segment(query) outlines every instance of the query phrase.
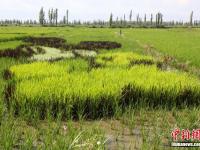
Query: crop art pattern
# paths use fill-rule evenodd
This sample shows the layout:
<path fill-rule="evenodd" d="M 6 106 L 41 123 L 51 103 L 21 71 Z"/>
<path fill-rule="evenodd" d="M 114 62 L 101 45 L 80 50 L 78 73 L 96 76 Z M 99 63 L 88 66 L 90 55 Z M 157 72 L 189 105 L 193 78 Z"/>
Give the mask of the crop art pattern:
<path fill-rule="evenodd" d="M 96 63 L 104 64 L 99 68 L 87 69 L 90 67 L 88 62 L 83 59 L 70 59 L 53 62 L 36 62 L 28 64 L 12 66 L 9 71 L 11 72 L 12 80 L 11 84 L 14 89 L 11 96 L 13 100 L 12 104 L 16 106 L 16 111 L 19 111 L 24 108 L 29 108 L 29 111 L 37 109 L 44 118 L 47 110 L 54 112 L 54 116 L 61 111 L 65 116 L 70 115 L 76 117 L 81 110 L 87 117 L 94 117 L 94 118 L 106 115 L 113 115 L 116 109 L 120 107 L 125 108 L 128 106 L 143 105 L 147 105 L 151 107 L 161 106 L 162 107 L 169 107 L 186 105 L 198 105 L 200 102 L 200 84 L 198 79 L 187 74 L 177 72 L 161 71 L 156 65 L 154 60 L 150 57 L 142 56 L 131 53 L 107 53 L 109 54 L 98 55 L 96 59 Z"/>

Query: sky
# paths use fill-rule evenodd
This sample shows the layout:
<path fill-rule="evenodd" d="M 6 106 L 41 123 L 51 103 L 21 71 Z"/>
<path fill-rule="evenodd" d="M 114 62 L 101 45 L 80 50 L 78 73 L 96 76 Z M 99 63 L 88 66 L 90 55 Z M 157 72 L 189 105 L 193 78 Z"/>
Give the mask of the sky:
<path fill-rule="evenodd" d="M 200 4 L 200 0 L 0 0 L 0 19 L 20 19 L 24 20 L 29 19 L 33 19 L 38 20 L 38 13 L 41 7 L 45 7 L 44 8 L 47 14 L 49 8 L 58 8 L 59 12 L 59 19 L 63 18 L 64 15 L 67 9 L 69 9 L 69 20 L 80 20 L 84 21 L 89 20 L 91 21 L 101 19 L 108 20 L 111 13 L 113 13 L 115 19 L 118 16 L 120 19 L 126 13 L 127 19 L 131 9 L 133 12 L 133 16 L 135 19 L 138 12 L 142 18 L 146 12 L 148 18 L 150 18 L 150 13 L 155 14 L 160 11 L 164 16 L 164 20 L 188 21 L 191 11 L 194 11 L 194 19 L 200 20 L 200 10 L 199 8 Z"/>

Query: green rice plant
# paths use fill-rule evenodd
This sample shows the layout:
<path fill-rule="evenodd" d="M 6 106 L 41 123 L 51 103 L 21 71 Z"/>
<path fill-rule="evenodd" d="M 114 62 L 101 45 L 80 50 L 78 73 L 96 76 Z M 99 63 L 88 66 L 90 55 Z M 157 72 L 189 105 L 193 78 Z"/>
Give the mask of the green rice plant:
<path fill-rule="evenodd" d="M 0 51 L 6 49 L 10 48 L 10 49 L 14 48 L 13 49 L 17 47 L 18 46 L 22 45 L 24 43 L 21 41 L 8 41 L 6 42 L 0 42 Z"/>
<path fill-rule="evenodd" d="M 11 72 L 15 75 L 16 87 L 14 95 L 14 102 L 16 102 L 19 107 L 24 107 L 28 109 L 38 108 L 42 112 L 47 108 L 52 108 L 53 112 L 70 110 L 71 113 L 77 115 L 76 113 L 81 110 L 86 114 L 93 117 L 113 115 L 115 108 L 119 105 L 123 107 L 138 104 L 138 103 L 153 106 L 178 106 L 186 104 L 191 105 L 199 104 L 200 96 L 200 84 L 198 79 L 187 74 L 183 74 L 171 72 L 165 72 L 161 71 L 155 66 L 145 66 L 143 65 L 135 66 L 130 69 L 110 68 L 94 69 L 89 72 L 84 71 L 76 72 L 70 72 L 64 71 L 63 66 L 61 65 L 42 63 L 43 64 L 34 63 L 27 66 L 26 64 L 24 69 L 22 65 L 11 67 Z M 42 71 L 36 69 L 34 65 L 41 65 Z M 21 80 L 26 79 L 28 80 Z"/>
<path fill-rule="evenodd" d="M 198 67 L 200 66 L 200 62 L 199 55 L 200 55 L 199 51 L 199 47 L 198 40 L 200 36 L 199 31 L 199 29 L 193 29 L 189 30 L 182 28 L 178 28 L 180 29 L 174 29 L 164 30 L 160 29 L 156 30 L 152 29 L 148 30 L 144 29 L 139 29 L 126 31 L 126 36 L 131 37 L 137 40 L 138 43 L 142 45 L 148 45 L 154 49 L 158 51 L 163 53 L 163 54 L 172 56 L 178 59 L 178 61 L 185 62 L 187 62 L 190 66 L 194 66 Z"/>
<path fill-rule="evenodd" d="M 80 126 L 74 126 L 75 123 L 70 120 L 65 123 L 59 121 L 55 122 L 50 120 L 43 122 L 39 120 L 37 127 L 30 125 L 28 121 L 24 121 L 23 119 L 19 118 L 15 118 L 9 115 L 3 118 L 0 128 L 1 135 L 0 136 L 0 149 L 4 149 L 8 150 L 15 149 L 24 149 L 28 150 L 37 149 L 61 149 L 65 150 L 72 149 L 104 149 L 106 140 L 103 131 L 99 127 L 94 125 L 90 127 Z"/>
<path fill-rule="evenodd" d="M 68 73 L 73 72 L 80 72 L 87 71 L 89 67 L 89 65 L 87 61 L 83 59 L 77 58 L 75 59 L 66 59 L 55 62 L 55 64 L 61 66 L 65 67 L 68 66 L 69 70 L 68 68 Z"/>
<path fill-rule="evenodd" d="M 9 40 L 18 37 L 20 38 L 26 36 L 54 36 L 61 37 L 67 40 L 68 43 L 72 43 L 76 44 L 82 41 L 115 41 L 121 43 L 122 47 L 119 51 L 127 51 L 142 52 L 143 50 L 140 45 L 144 46 L 145 45 L 149 45 L 161 52 L 168 55 L 176 57 L 178 60 L 186 62 L 188 61 L 190 65 L 198 67 L 200 66 L 199 51 L 200 46 L 199 45 L 200 30 L 197 28 L 188 29 L 182 28 L 175 28 L 163 30 L 164 29 L 140 29 L 142 28 L 134 29 L 123 29 L 123 37 L 118 35 L 120 29 L 116 28 L 115 29 L 105 28 L 102 29 L 98 28 L 90 28 L 82 27 L 76 28 L 68 27 L 62 28 L 64 27 L 49 27 L 45 28 L 41 27 L 1 27 L 0 30 L 1 35 L 0 36 L 0 41 Z"/>
<path fill-rule="evenodd" d="M 41 79 L 45 77 L 52 76 L 62 76 L 62 74 L 66 74 L 68 68 L 66 67 L 67 68 L 57 65 L 46 62 L 35 62 L 37 63 L 26 64 L 20 65 L 20 68 L 18 65 L 14 66 L 13 65 L 10 69 L 11 74 L 13 74 L 15 78 L 17 78 L 19 80 L 23 80 L 33 78 L 41 78 Z"/>
<path fill-rule="evenodd" d="M 198 128 L 199 128 L 199 116 L 198 118 L 199 114 L 199 108 L 184 108 L 184 109 L 177 112 L 174 112 L 173 115 L 177 121 L 177 124 L 179 128 L 184 129 L 186 128 L 192 130 Z"/>
<path fill-rule="evenodd" d="M 3 118 L 2 121 L 0 128 L 0 134 L 1 132 L 0 141 L 0 149 L 11 149 L 17 142 L 17 134 L 18 136 L 17 130 L 17 126 L 16 122 L 18 122 L 13 119 L 14 118 L 9 117 L 7 118 Z"/>
<path fill-rule="evenodd" d="M 9 69 L 11 74 L 12 74 L 15 79 L 20 80 L 32 79 L 33 78 L 42 79 L 46 77 L 61 77 L 65 76 L 68 72 L 74 71 L 78 71 L 83 70 L 81 71 L 86 71 L 88 67 L 87 61 L 86 61 L 82 59 L 65 59 L 67 60 L 62 60 L 54 63 L 46 62 L 36 62 L 28 64 L 16 65 L 13 66 Z"/>
<path fill-rule="evenodd" d="M 0 58 L 0 65 L 1 63 L 0 68 L 0 121 L 1 123 L 1 119 L 5 114 L 7 110 L 6 106 L 5 108 L 4 97 L 5 87 L 7 84 L 7 82 L 5 81 L 6 77 L 7 79 L 9 75 L 7 74 L 6 74 L 5 70 L 9 68 L 13 65 L 15 64 L 19 64 L 19 63 L 24 61 L 20 60 L 16 60 L 12 58 Z"/>
<path fill-rule="evenodd" d="M 106 53 L 103 53 L 97 56 L 96 61 L 97 63 L 103 65 L 101 66 L 112 67 L 126 67 L 136 65 L 144 64 L 150 65 L 154 64 L 154 59 L 152 57 L 148 56 L 141 55 L 131 52 L 110 52 Z"/>

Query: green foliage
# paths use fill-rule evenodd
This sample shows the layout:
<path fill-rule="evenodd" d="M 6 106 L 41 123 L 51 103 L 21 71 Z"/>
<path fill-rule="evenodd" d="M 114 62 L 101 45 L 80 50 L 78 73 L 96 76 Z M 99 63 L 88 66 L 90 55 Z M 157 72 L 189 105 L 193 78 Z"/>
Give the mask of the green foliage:
<path fill-rule="evenodd" d="M 143 64 L 145 65 L 146 64 L 148 65 L 149 64 L 151 65 L 155 63 L 154 59 L 152 57 L 148 56 L 141 55 L 131 52 L 110 52 L 106 53 L 103 53 L 98 55 L 96 61 L 96 63 L 100 64 L 101 66 L 112 67 L 131 67 L 132 65 Z"/>
<path fill-rule="evenodd" d="M 0 50 L 2 50 L 10 48 L 12 49 L 13 47 L 13 49 L 17 47 L 18 46 L 22 45 L 24 43 L 21 41 L 9 41 L 7 42 L 0 42 Z"/>
<path fill-rule="evenodd" d="M 113 15 L 112 12 L 110 16 L 109 22 L 110 28 L 112 26 L 113 20 Z"/>
<path fill-rule="evenodd" d="M 70 59 L 68 60 L 62 60 L 54 63 L 46 62 L 37 62 L 28 64 L 18 65 L 13 66 L 10 68 L 11 74 L 13 74 L 15 79 L 18 80 L 23 80 L 36 78 L 38 79 L 42 79 L 46 77 L 60 77 L 65 76 L 68 72 L 82 70 L 87 70 L 88 64 L 87 66 L 87 62 L 81 59 Z"/>
<path fill-rule="evenodd" d="M 113 114 L 115 110 L 118 106 L 134 105 L 139 103 L 144 105 L 170 107 L 185 104 L 192 105 L 199 104 L 200 92 L 200 83 L 197 79 L 186 74 L 183 74 L 171 72 L 165 72 L 161 71 L 155 66 L 136 65 L 128 69 L 120 67 L 121 63 L 123 65 L 127 64 L 127 54 L 118 55 L 119 58 L 114 61 L 115 65 L 111 67 L 102 68 L 98 69 L 94 69 L 87 73 L 87 67 L 82 67 L 84 63 L 80 59 L 78 63 L 74 61 L 71 64 L 67 62 L 65 63 L 61 62 L 55 63 L 40 62 L 29 64 L 14 66 L 10 68 L 11 73 L 14 75 L 15 85 L 14 101 L 19 107 L 31 110 L 35 108 L 39 108 L 42 115 L 47 109 L 51 109 L 55 113 L 60 110 L 63 111 L 69 111 L 69 115 L 73 115 L 77 113 L 81 110 L 84 114 L 88 115 L 89 112 L 91 117 L 96 117 Z M 76 64 L 79 70 L 70 66 Z M 142 56 L 132 55 L 137 59 Z M 120 56 L 122 57 L 125 61 L 120 62 Z M 74 68 L 71 71 L 68 67 Z M 103 109 L 102 107 L 102 103 L 104 103 Z"/>
<path fill-rule="evenodd" d="M 42 25 L 46 24 L 45 23 L 45 13 L 43 7 L 42 7 L 39 13 L 39 23 Z"/>
<path fill-rule="evenodd" d="M 168 30 L 159 29 L 153 30 L 155 29 L 133 29 L 128 31 L 123 31 L 126 33 L 124 33 L 127 37 L 131 38 L 131 37 L 137 40 L 139 44 L 143 45 L 147 45 L 160 52 L 165 55 L 169 55 L 174 57 L 179 61 L 188 63 L 190 66 L 194 66 L 199 67 L 200 65 L 200 61 L 199 56 L 200 58 L 199 48 L 200 48 L 198 40 L 200 38 L 200 34 L 199 29 L 166 29 Z"/>
<path fill-rule="evenodd" d="M 21 118 L 15 119 L 9 115 L 6 119 L 5 117 L 0 127 L 0 134 L 1 132 L 0 141 L 0 149 L 4 149 L 8 150 L 13 149 L 24 149 L 28 150 L 35 149 L 60 149 L 64 150 L 75 149 L 104 149 L 106 139 L 105 139 L 103 131 L 96 126 L 86 127 L 80 125 L 76 127 L 72 121 L 67 121 L 65 124 L 60 121 L 54 122 L 49 120 L 45 123 L 40 121 L 37 125 L 30 125 L 30 122 L 19 119 Z"/>

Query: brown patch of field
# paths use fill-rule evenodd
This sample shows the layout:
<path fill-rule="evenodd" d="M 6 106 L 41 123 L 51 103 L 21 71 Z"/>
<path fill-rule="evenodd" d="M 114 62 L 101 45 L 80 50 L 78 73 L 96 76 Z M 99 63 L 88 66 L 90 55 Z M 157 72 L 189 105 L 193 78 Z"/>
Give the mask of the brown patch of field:
<path fill-rule="evenodd" d="M 130 67 L 136 65 L 142 65 L 140 64 L 147 65 L 152 65 L 156 63 L 152 60 L 148 60 L 142 59 L 140 60 L 131 60 L 129 65 Z"/>
<path fill-rule="evenodd" d="M 95 50 L 100 49 L 105 49 L 109 50 L 112 49 L 121 48 L 122 45 L 120 43 L 107 41 L 83 41 L 79 43 L 76 47 L 79 49 Z"/>
<path fill-rule="evenodd" d="M 3 78 L 6 80 L 8 80 L 12 78 L 12 74 L 9 69 L 5 69 L 7 70 L 4 70 L 3 74 Z"/>
<path fill-rule="evenodd" d="M 36 45 L 38 45 L 52 47 L 59 48 L 64 46 L 62 45 L 65 45 L 66 40 L 62 39 L 63 38 L 49 37 L 29 37 L 25 39 L 24 38 L 24 42 L 26 42 Z"/>
<path fill-rule="evenodd" d="M 14 49 L 7 49 L 0 51 L 0 57 L 11 57 L 15 58 L 24 57 L 29 57 L 33 55 L 35 53 L 33 49 L 32 51 L 32 48 L 26 45 L 21 45 Z"/>
<path fill-rule="evenodd" d="M 61 38 L 53 37 L 29 37 L 25 39 L 24 38 L 24 42 L 26 42 L 30 43 L 34 45 L 38 45 L 51 47 L 58 48 L 67 49 L 65 50 L 74 49 L 91 50 L 107 49 L 108 50 L 112 49 L 121 48 L 122 45 L 120 43 L 108 41 L 81 41 L 80 43 L 76 44 L 69 44 L 71 43 L 66 44 L 66 40 Z"/>

